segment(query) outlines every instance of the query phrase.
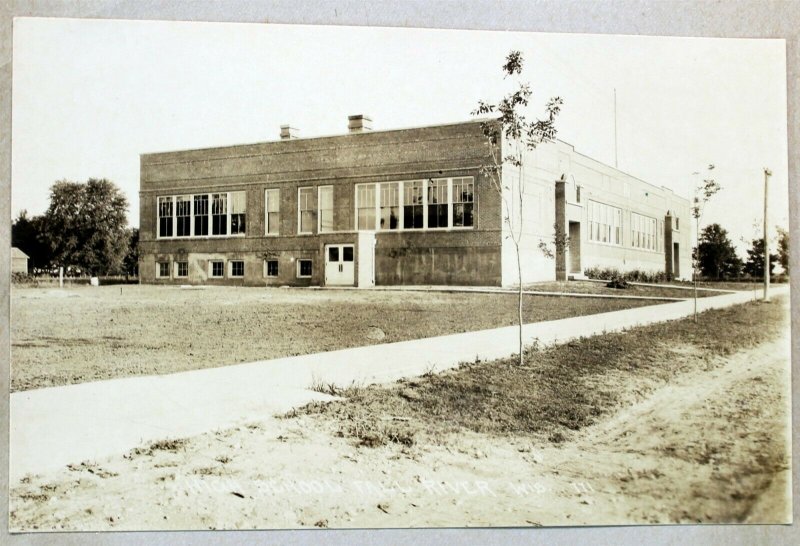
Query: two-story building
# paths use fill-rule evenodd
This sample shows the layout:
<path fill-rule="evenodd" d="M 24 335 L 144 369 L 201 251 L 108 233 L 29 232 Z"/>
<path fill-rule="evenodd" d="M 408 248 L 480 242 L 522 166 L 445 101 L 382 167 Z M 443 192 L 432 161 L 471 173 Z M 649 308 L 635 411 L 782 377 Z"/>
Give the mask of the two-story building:
<path fill-rule="evenodd" d="M 140 198 L 140 279 L 146 283 L 274 285 L 472 285 L 507 286 L 517 282 L 516 255 L 511 245 L 509 219 L 514 230 L 522 229 L 523 282 L 529 282 L 576 276 L 593 266 L 660 271 L 682 278 L 690 272 L 689 202 L 668 189 L 656 187 L 576 152 L 572 146 L 558 140 L 526 153 L 524 173 L 504 166 L 499 184 L 483 172 L 494 159 L 482 126 L 485 120 L 397 130 L 371 131 L 368 116 L 349 116 L 347 135 L 300 139 L 295 129 L 283 125 L 279 141 L 142 155 Z M 554 245 L 557 222 L 568 236 L 568 245 Z M 555 247 L 555 256 L 548 256 L 541 245 Z"/>

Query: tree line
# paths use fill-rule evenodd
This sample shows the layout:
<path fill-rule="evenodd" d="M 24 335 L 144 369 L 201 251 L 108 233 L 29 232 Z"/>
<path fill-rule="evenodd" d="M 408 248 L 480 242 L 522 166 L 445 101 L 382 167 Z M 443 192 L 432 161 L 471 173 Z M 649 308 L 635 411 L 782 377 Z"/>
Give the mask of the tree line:
<path fill-rule="evenodd" d="M 50 189 L 48 210 L 42 215 L 29 217 L 24 209 L 12 223 L 12 244 L 30 257 L 29 270 L 35 274 L 50 274 L 62 266 L 68 274 L 87 274 L 93 276 L 122 275 L 137 275 L 139 229 L 128 227 L 127 214 L 129 205 L 127 199 L 119 188 L 110 180 L 90 178 L 86 183 L 63 180 L 55 182 Z"/>
<path fill-rule="evenodd" d="M 744 276 L 755 279 L 764 279 L 764 238 L 755 238 L 750 241 L 750 247 L 746 251 L 747 256 L 745 260 L 739 257 L 727 231 L 718 224 L 714 223 L 707 226 L 701 231 L 698 245 L 694 250 L 694 257 L 697 261 L 699 270 L 704 278 L 711 280 L 729 280 L 738 279 Z M 777 254 L 770 254 L 770 263 L 769 272 L 771 277 L 774 273 L 775 264 L 780 264 L 785 273 L 789 273 L 789 236 L 787 231 L 778 227 L 778 235 Z"/>

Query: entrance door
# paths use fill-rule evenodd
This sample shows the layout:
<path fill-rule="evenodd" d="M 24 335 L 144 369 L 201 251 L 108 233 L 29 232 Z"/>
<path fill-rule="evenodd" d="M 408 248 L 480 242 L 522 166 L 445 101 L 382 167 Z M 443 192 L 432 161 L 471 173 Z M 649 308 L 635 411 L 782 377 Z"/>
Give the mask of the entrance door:
<path fill-rule="evenodd" d="M 680 278 L 680 264 L 679 243 L 673 243 L 673 275 L 675 279 Z"/>
<path fill-rule="evenodd" d="M 354 245 L 325 245 L 325 285 L 338 285 L 353 286 L 355 282 L 354 253 Z"/>
<path fill-rule="evenodd" d="M 580 228 L 580 222 L 569 222 L 569 273 L 582 273 L 581 266 L 581 251 Z"/>

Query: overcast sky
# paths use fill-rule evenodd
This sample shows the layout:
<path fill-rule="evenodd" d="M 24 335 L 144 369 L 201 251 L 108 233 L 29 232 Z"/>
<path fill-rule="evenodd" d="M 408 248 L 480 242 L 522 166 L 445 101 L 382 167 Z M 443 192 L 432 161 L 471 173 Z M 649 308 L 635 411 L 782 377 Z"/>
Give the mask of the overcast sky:
<path fill-rule="evenodd" d="M 46 19 L 15 19 L 13 64 L 12 215 L 23 209 L 38 215 L 47 208 L 49 186 L 58 179 L 81 180 L 105 176 L 121 187 L 130 201 L 129 222 L 138 227 L 139 153 L 276 140 L 280 124 L 293 124 L 305 137 L 346 133 L 348 114 L 371 114 L 375 130 L 467 120 L 479 99 L 496 100 L 507 87 L 499 69 L 510 48 L 522 50 L 525 60 L 524 77 L 532 83 L 537 110 L 553 94 L 564 98 L 564 108 L 557 122 L 558 136 L 584 154 L 614 165 L 614 88 L 617 94 L 618 168 L 654 184 L 666 186 L 683 195 L 690 193 L 695 173 L 713 162 L 723 190 L 708 206 L 702 223 L 720 222 L 736 240 L 755 237 L 763 217 L 763 167 L 772 168 L 770 197 L 771 223 L 788 227 L 785 46 L 783 41 L 674 38 L 344 27 Z"/>

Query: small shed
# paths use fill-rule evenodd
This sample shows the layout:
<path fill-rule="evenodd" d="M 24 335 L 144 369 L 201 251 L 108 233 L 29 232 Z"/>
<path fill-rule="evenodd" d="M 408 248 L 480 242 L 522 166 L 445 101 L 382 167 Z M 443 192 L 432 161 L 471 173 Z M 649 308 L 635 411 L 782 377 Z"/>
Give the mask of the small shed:
<path fill-rule="evenodd" d="M 20 273 L 27 274 L 28 270 L 29 256 L 22 251 L 16 247 L 11 247 L 11 273 Z"/>

